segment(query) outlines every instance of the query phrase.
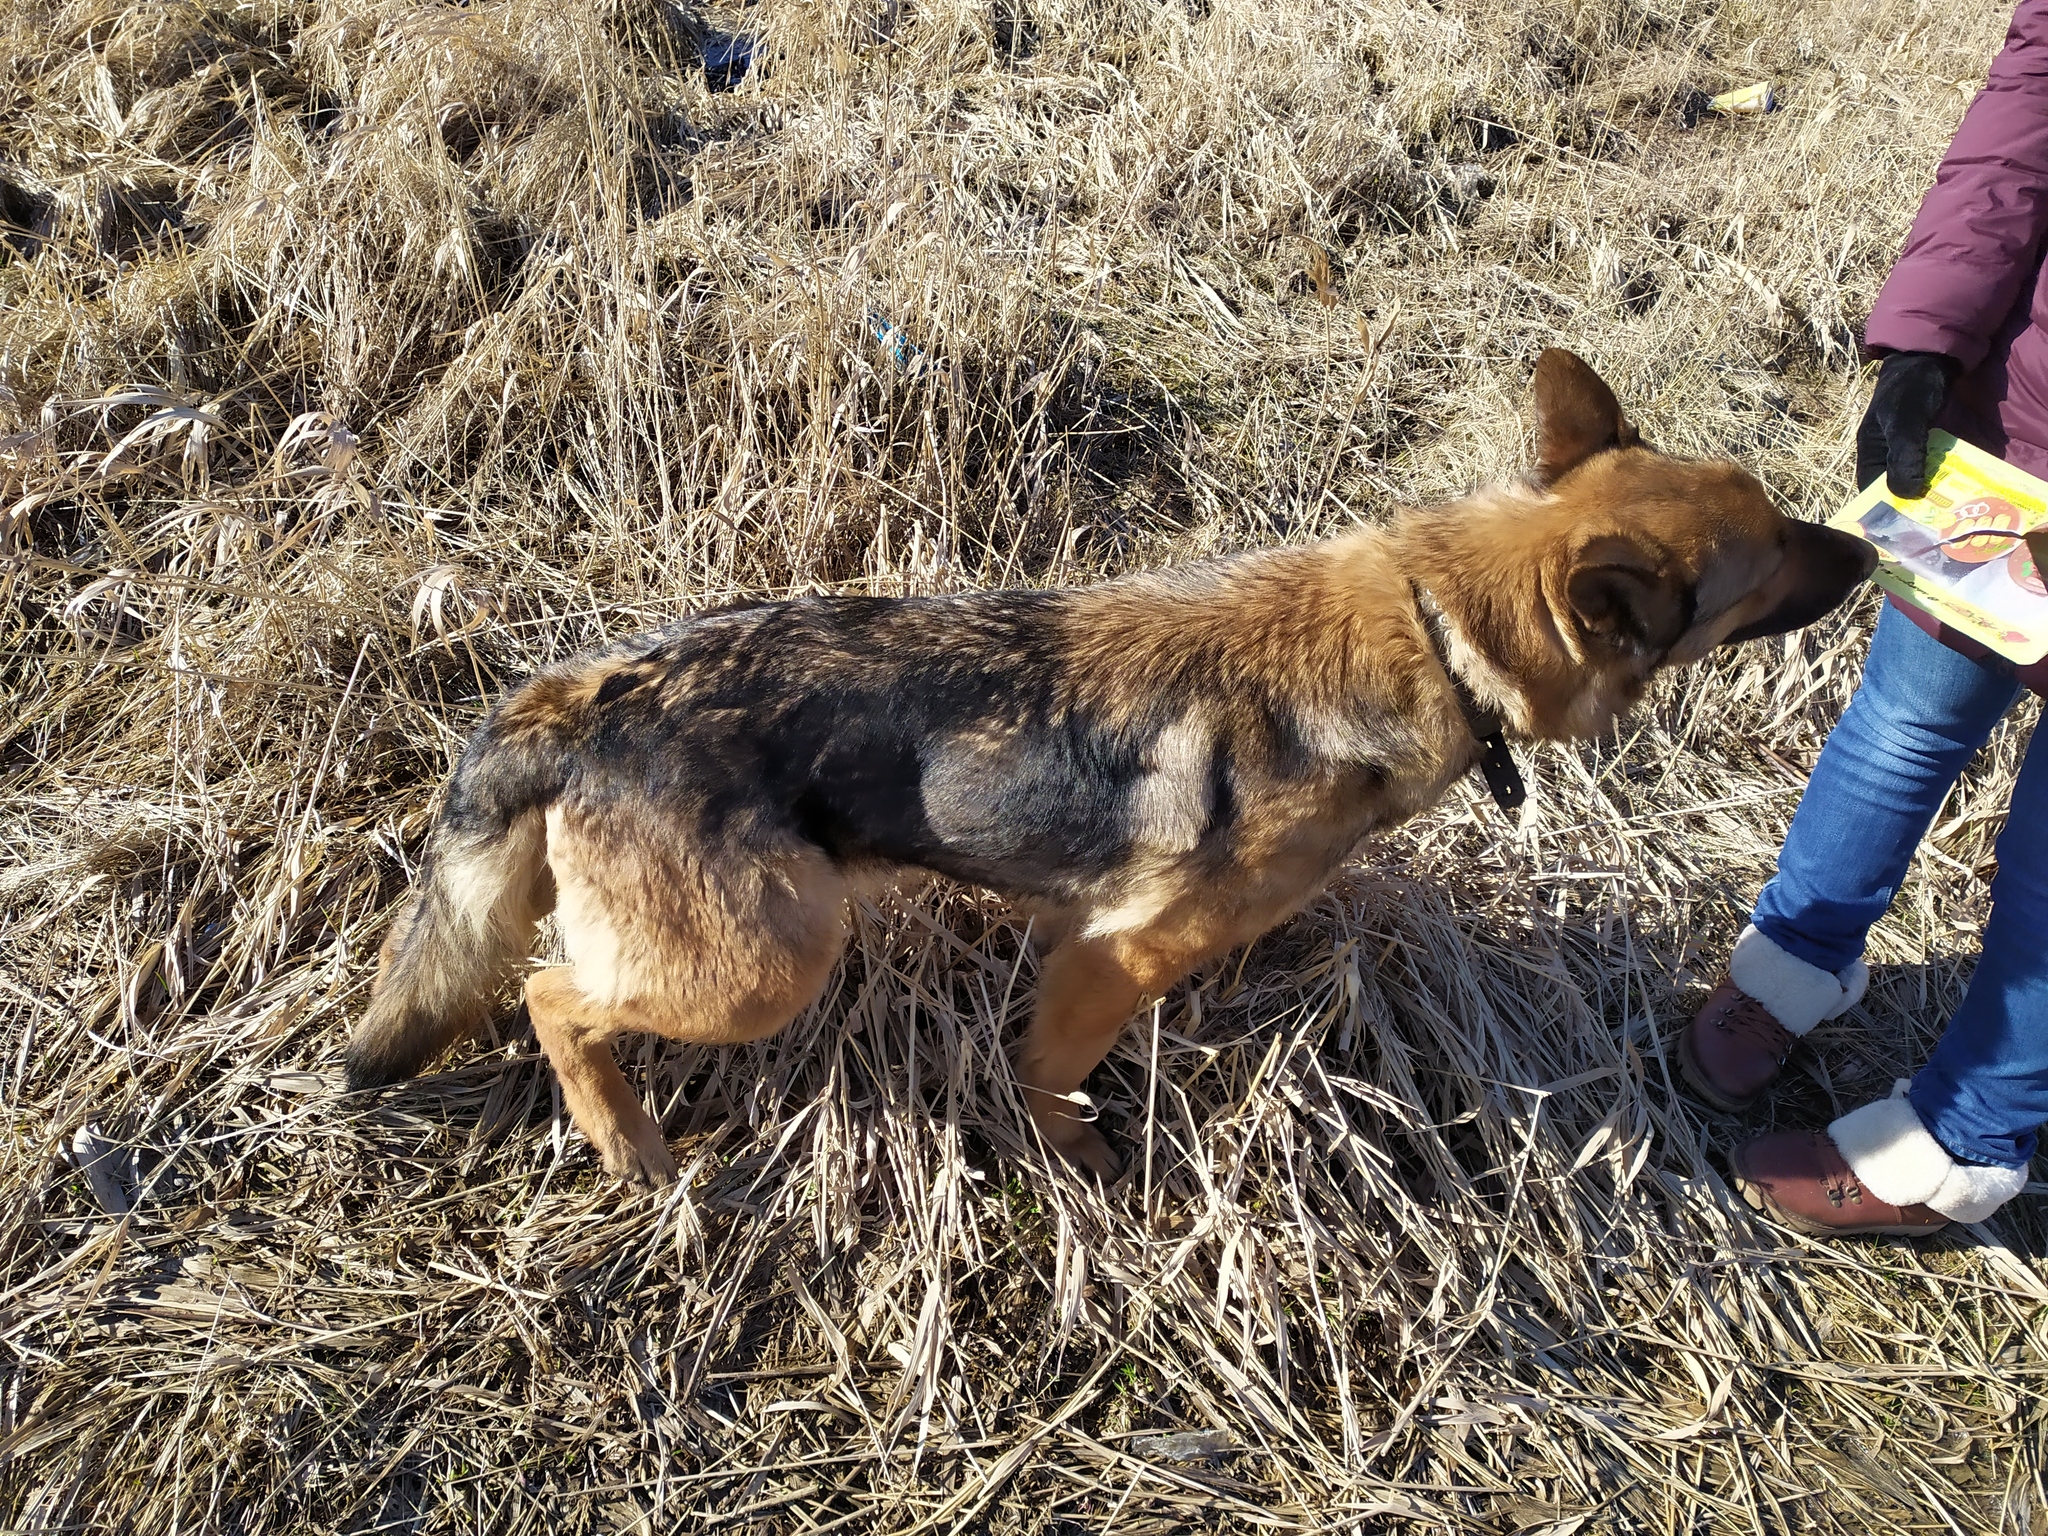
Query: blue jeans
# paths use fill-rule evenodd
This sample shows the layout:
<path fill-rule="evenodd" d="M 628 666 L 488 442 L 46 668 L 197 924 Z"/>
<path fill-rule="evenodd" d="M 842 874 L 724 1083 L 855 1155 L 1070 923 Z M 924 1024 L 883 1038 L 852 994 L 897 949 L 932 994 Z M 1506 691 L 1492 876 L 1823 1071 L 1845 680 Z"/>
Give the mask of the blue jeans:
<path fill-rule="evenodd" d="M 1887 604 L 1876 627 L 1860 687 L 1826 743 L 1792 823 L 1775 875 L 1759 896 L 1752 923 L 1792 956 L 1837 973 L 1862 954 L 1867 930 L 1888 908 L 1924 834 L 1951 787 L 2018 695 L 2015 681 L 1944 646 Z M 2020 1168 L 2035 1154 L 2037 1128 L 2048 1119 L 2048 751 L 2035 734 L 2016 781 L 1998 848 L 1992 910 L 1968 992 L 1908 1095 L 1924 1127 L 1959 1162 Z"/>

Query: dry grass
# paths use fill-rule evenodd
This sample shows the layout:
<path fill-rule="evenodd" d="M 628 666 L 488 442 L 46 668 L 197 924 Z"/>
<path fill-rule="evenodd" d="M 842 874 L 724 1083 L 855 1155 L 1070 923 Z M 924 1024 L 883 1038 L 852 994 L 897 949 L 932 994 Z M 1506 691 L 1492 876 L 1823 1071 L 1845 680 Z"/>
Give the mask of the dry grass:
<path fill-rule="evenodd" d="M 633 1065 L 689 1173 L 669 1199 L 628 1199 L 595 1172 L 521 1020 L 402 1091 L 342 1099 L 328 1076 L 451 757 L 488 698 L 540 661 L 733 595 L 1050 582 L 1316 533 L 1513 467 L 1527 358 L 1554 340 L 1595 358 L 1666 446 L 1737 452 L 1810 513 L 1843 495 L 1859 322 L 2009 8 L 1986 0 L 977 0 L 763 0 L 741 13 L 592 0 L 0 0 L 0 716 L 0 1114 L 0 1524 L 13 1531 L 444 1531 L 2042 1531 L 2048 1232 L 2037 1200 L 1932 1245 L 1807 1245 L 1750 1217 L 1723 1182 L 1721 1153 L 1771 1116 L 1804 1123 L 1911 1070 L 1961 990 L 1985 907 L 1982 874 L 2029 718 L 2002 734 L 1953 803 L 1874 945 L 1877 984 L 1774 1107 L 1737 1123 L 1674 1095 L 1667 1043 L 1723 957 L 1854 673 L 1870 607 L 1667 688 L 1621 741 L 1533 756 L 1534 808 L 1511 834 L 1467 787 L 1295 922 L 1168 999 L 1094 1081 L 1134 1170 L 1105 1194 L 1032 1148 L 1002 1056 L 1034 974 L 1001 908 L 940 889 L 864 912 L 838 985 L 780 1041 L 737 1051 L 646 1049 Z M 1694 94 L 1769 76 L 1788 109 L 1760 121 L 1696 120 Z M 751 33 L 757 67 L 732 91 L 709 90 L 699 50 Z"/>

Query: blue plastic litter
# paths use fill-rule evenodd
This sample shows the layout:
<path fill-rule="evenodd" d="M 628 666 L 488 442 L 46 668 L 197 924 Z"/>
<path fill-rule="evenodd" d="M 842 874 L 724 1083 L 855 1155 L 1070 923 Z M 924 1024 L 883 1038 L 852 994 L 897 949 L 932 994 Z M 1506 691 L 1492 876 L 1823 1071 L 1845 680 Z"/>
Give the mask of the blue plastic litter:
<path fill-rule="evenodd" d="M 869 310 L 867 319 L 872 335 L 886 350 L 899 368 L 906 368 L 923 355 L 921 350 L 910 342 L 902 329 L 876 311 Z"/>

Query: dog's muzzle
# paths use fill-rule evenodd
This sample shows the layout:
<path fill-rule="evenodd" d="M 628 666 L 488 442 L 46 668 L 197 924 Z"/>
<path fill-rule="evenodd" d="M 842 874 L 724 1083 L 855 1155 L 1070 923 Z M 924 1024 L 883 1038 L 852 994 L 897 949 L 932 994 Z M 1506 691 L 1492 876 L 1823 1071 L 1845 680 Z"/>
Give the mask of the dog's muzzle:
<path fill-rule="evenodd" d="M 1786 557 L 1793 588 L 1770 612 L 1728 634 L 1722 645 L 1791 632 L 1808 625 L 1836 607 L 1868 578 L 1878 565 L 1875 547 L 1845 532 L 1815 524 L 1795 523 L 1789 540 Z"/>

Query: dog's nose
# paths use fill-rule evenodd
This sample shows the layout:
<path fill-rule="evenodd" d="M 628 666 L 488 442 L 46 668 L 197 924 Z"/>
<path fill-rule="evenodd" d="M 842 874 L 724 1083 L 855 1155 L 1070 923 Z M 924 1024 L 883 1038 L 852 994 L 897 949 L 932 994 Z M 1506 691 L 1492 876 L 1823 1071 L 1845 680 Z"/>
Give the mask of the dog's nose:
<path fill-rule="evenodd" d="M 1794 537 L 1795 544 L 1806 543 L 1817 568 L 1827 570 L 1842 582 L 1844 593 L 1870 576 L 1878 564 L 1878 552 L 1871 542 L 1840 530 L 1820 525 L 1801 523 L 1797 527 Z"/>
<path fill-rule="evenodd" d="M 1879 562 L 1879 554 L 1875 545 L 1865 540 L 1838 530 L 1826 530 L 1854 546 L 1852 553 L 1857 573 L 1856 581 L 1868 579 L 1874 572 Z"/>

